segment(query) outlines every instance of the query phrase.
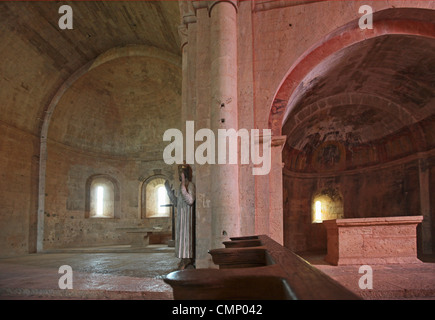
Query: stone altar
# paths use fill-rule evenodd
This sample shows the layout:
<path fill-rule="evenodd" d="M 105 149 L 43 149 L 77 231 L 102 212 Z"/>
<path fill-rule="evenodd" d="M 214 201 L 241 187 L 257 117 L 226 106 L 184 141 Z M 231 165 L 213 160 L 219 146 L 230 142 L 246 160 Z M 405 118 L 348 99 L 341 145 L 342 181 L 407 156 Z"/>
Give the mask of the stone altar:
<path fill-rule="evenodd" d="M 334 265 L 349 265 L 356 264 L 360 265 L 369 264 L 421 263 L 417 258 L 417 252 L 416 229 L 417 225 L 422 222 L 423 216 L 399 216 L 397 217 L 367 218 L 335 219 L 323 221 L 327 231 L 327 254 L 324 260 Z"/>

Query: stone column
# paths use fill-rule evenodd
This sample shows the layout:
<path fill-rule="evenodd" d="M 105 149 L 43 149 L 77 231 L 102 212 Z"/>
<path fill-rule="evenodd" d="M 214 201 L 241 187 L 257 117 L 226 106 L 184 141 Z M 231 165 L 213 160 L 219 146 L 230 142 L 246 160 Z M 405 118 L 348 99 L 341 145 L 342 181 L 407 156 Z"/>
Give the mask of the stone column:
<path fill-rule="evenodd" d="M 196 11 L 197 22 L 196 23 L 196 59 L 195 63 L 196 73 L 196 82 L 195 86 L 196 94 L 196 116 L 195 129 L 210 128 L 210 110 L 211 101 L 210 88 L 210 72 L 203 72 L 210 69 L 210 44 L 209 37 L 210 21 L 207 4 L 199 2 L 194 2 L 193 4 Z M 196 166 L 196 264 L 196 268 L 211 268 L 216 267 L 212 261 L 211 256 L 208 251 L 213 248 L 211 244 L 212 223 L 211 196 L 211 187 L 212 183 L 211 174 L 211 168 L 213 164 L 206 163 Z M 202 143 L 198 141 L 197 145 Z"/>
<path fill-rule="evenodd" d="M 195 116 L 196 102 L 195 104 L 196 94 L 195 90 L 196 72 L 195 64 L 196 58 L 196 24 L 197 20 L 194 8 L 190 1 L 180 1 L 179 3 L 181 15 L 181 23 L 178 28 L 178 30 L 181 42 L 182 62 L 182 104 L 181 125 L 181 129 L 185 138 L 183 148 L 186 153 L 184 158 L 191 166 L 194 171 L 194 154 L 186 152 L 188 149 L 186 143 L 187 139 L 186 130 L 186 121 L 195 120 Z"/>
<path fill-rule="evenodd" d="M 282 245 L 284 244 L 283 233 L 284 224 L 283 219 L 283 185 L 282 170 L 283 166 L 282 159 L 282 150 L 286 140 L 286 136 L 282 136 L 272 135 L 269 139 L 265 139 L 264 133 L 260 135 L 259 144 L 259 148 L 263 149 L 263 144 L 266 140 L 270 145 L 270 170 L 268 175 L 259 175 L 255 177 L 256 182 L 255 189 L 256 194 L 255 231 L 256 234 L 263 234 L 267 235 Z"/>
<path fill-rule="evenodd" d="M 430 199 L 430 172 L 429 168 L 427 164 L 427 159 L 419 159 L 419 174 L 420 196 L 420 208 L 423 219 L 421 226 L 422 245 L 422 249 L 424 254 L 429 254 L 433 253 L 432 242 L 431 220 Z"/>
<path fill-rule="evenodd" d="M 269 234 L 271 238 L 282 245 L 284 245 L 283 227 L 284 229 L 283 220 L 283 189 L 282 170 L 283 166 L 282 157 L 282 153 L 283 147 L 286 141 L 286 136 L 273 136 L 271 143 L 271 170 L 269 176 L 269 215 Z"/>
<path fill-rule="evenodd" d="M 252 1 L 240 1 L 238 5 L 238 56 L 243 58 L 238 60 L 238 120 L 239 130 L 243 128 L 249 130 L 255 129 L 254 118 L 254 95 L 253 90 L 254 80 L 254 63 L 253 32 Z M 251 235 L 255 234 L 255 194 L 254 190 L 255 182 L 255 177 L 253 174 L 253 165 L 250 160 L 249 164 L 239 164 L 239 190 L 240 198 L 239 202 L 240 210 L 240 231 L 241 235 Z M 250 193 L 245 191 L 250 189 Z"/>
<path fill-rule="evenodd" d="M 232 1 L 214 1 L 209 3 L 210 27 L 211 98 L 210 125 L 216 137 L 218 137 L 218 129 L 231 129 L 238 130 L 237 51 L 237 4 Z M 218 164 L 216 155 L 216 164 L 211 166 L 211 200 L 212 224 L 211 247 L 215 248 L 222 247 L 222 242 L 232 237 L 240 235 L 240 222 L 238 176 L 238 164 L 228 164 L 228 157 L 225 164 Z M 216 139 L 216 150 L 220 140 Z M 236 150 L 228 150 L 227 155 L 231 152 Z"/>
<path fill-rule="evenodd" d="M 181 108 L 181 117 L 184 122 L 187 118 L 188 83 L 188 61 L 187 56 L 188 33 L 187 24 L 182 24 L 178 26 L 178 31 L 181 41 L 182 65 L 182 90 L 181 97 L 182 95 Z M 183 133 L 183 136 L 185 136 L 185 126 L 183 122 L 181 125 L 181 129 Z M 183 150 L 185 150 L 185 146 L 183 146 Z"/>

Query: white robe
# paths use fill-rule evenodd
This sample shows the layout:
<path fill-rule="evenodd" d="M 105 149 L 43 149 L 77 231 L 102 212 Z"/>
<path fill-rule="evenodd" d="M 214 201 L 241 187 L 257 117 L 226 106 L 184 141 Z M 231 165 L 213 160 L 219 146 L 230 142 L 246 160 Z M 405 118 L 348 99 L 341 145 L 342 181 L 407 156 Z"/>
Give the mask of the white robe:
<path fill-rule="evenodd" d="M 173 190 L 167 190 L 168 195 L 173 205 L 177 207 L 176 223 L 175 228 L 175 255 L 179 258 L 194 258 L 194 244 L 193 242 L 195 229 L 194 228 L 194 205 L 196 193 L 195 185 L 190 181 L 185 191 L 181 186 L 181 182 L 177 196 Z"/>

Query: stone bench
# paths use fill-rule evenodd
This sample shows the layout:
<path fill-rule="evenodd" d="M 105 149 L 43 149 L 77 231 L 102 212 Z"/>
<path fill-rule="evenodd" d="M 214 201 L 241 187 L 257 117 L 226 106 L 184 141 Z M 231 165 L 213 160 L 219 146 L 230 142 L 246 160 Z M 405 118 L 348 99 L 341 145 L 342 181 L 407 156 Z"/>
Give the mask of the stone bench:
<path fill-rule="evenodd" d="M 163 280 L 173 288 L 173 295 L 175 300 L 230 300 L 234 299 L 241 300 L 265 300 L 269 299 L 278 300 L 305 299 L 360 299 L 359 297 L 319 270 L 289 250 L 268 237 L 263 235 L 255 236 L 232 238 L 230 242 L 224 242 L 226 248 L 209 250 L 214 263 L 218 265 L 219 269 L 180 270 L 168 274 Z"/>
<path fill-rule="evenodd" d="M 116 230 L 120 232 L 124 232 L 128 234 L 130 239 L 130 245 L 133 247 L 144 247 L 149 245 L 153 243 L 152 239 L 153 235 L 160 239 L 168 233 L 167 231 L 160 229 L 149 228 L 132 227 L 116 228 Z"/>
<path fill-rule="evenodd" d="M 400 217 L 366 218 L 340 219 L 323 221 L 327 231 L 327 254 L 324 260 L 334 265 L 350 265 L 355 264 L 359 265 L 409 263 L 421 263 L 417 258 L 416 226 L 423 221 L 423 216 L 402 216 Z"/>

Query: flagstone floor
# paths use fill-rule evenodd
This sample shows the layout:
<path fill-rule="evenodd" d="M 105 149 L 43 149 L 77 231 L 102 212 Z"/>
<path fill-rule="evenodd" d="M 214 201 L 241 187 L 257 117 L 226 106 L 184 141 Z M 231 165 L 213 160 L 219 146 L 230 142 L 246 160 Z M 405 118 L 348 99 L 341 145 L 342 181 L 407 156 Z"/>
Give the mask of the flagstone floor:
<path fill-rule="evenodd" d="M 140 250 L 130 250 L 129 246 L 72 249 L 61 252 L 57 252 L 38 254 L 31 254 L 19 257 L 0 259 L 0 299 L 151 299 L 155 300 L 164 299 L 172 299 L 172 288 L 161 280 L 163 276 L 175 270 L 179 261 L 174 255 L 174 249 L 161 245 L 152 245 Z M 59 268 L 64 265 L 69 265 L 72 269 L 72 290 L 59 288 L 59 280 L 64 274 L 59 272 Z"/>
<path fill-rule="evenodd" d="M 174 255 L 174 249 L 163 245 L 151 245 L 144 248 L 133 249 L 128 246 L 64 249 L 41 254 L 30 254 L 18 257 L 0 259 L 0 300 L 42 299 L 47 300 L 79 299 L 142 300 L 169 300 L 173 298 L 171 287 L 162 280 L 165 275 L 175 270 L 179 261 Z M 373 265 L 373 289 L 360 289 L 358 283 L 363 274 L 359 272 L 359 266 L 331 266 L 323 260 L 324 253 L 305 253 L 300 256 L 340 283 L 365 299 L 435 299 L 435 257 L 425 257 L 421 263 L 405 265 Z M 72 267 L 72 290 L 59 288 L 59 280 L 64 274 L 59 272 L 59 268 L 64 265 Z"/>
<path fill-rule="evenodd" d="M 359 265 L 341 266 L 333 266 L 324 261 L 325 253 L 305 253 L 299 255 L 303 258 L 341 284 L 365 299 L 372 300 L 407 299 L 435 300 L 435 256 L 429 256 L 419 257 L 421 263 L 407 264 L 393 264 L 371 265 L 372 273 L 372 289 L 361 289 L 359 286 L 359 281 L 362 277 L 367 275 L 367 271 L 361 270 Z"/>

